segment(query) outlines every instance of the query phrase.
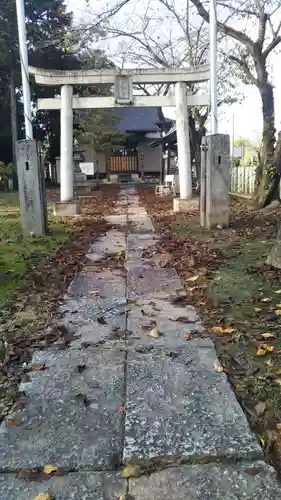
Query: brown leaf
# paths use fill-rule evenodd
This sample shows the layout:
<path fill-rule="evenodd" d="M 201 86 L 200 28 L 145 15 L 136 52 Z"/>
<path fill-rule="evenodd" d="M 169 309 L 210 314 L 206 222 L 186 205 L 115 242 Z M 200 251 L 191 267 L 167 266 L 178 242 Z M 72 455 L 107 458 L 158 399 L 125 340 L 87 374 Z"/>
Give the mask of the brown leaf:
<path fill-rule="evenodd" d="M 29 367 L 29 371 L 42 371 L 46 369 L 46 367 L 45 363 L 41 363 L 43 364 L 34 364 Z"/>
<path fill-rule="evenodd" d="M 18 427 L 22 425 L 23 424 L 19 421 L 13 419 L 9 419 L 6 421 L 6 425 L 9 427 Z"/>
<path fill-rule="evenodd" d="M 156 321 L 151 319 L 152 320 L 148 319 L 147 320 L 141 321 L 141 328 L 145 330 L 148 330 L 157 325 Z"/>
<path fill-rule="evenodd" d="M 192 334 L 189 332 L 188 332 L 183 335 L 184 339 L 189 340 L 193 339 L 192 338 Z"/>
<path fill-rule="evenodd" d="M 258 466 L 254 467 L 249 467 L 245 469 L 244 468 L 244 472 L 246 472 L 246 473 L 251 475 L 255 475 L 263 471 L 262 467 Z"/>
<path fill-rule="evenodd" d="M 42 470 L 38 467 L 34 468 L 27 468 L 21 469 L 18 475 L 19 478 L 27 480 L 32 481 L 38 480 L 40 477 L 41 471 Z"/>

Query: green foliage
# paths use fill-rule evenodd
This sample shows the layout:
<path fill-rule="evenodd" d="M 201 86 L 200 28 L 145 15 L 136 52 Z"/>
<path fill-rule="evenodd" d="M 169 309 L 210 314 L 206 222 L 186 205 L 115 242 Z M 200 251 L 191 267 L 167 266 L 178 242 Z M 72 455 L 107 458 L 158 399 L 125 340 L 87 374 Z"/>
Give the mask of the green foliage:
<path fill-rule="evenodd" d="M 100 110 L 97 114 L 96 110 L 90 111 L 81 119 L 80 130 L 80 136 L 83 142 L 91 142 L 96 153 L 110 151 L 112 149 L 120 147 L 127 138 L 127 134 L 119 131 L 117 127 L 118 123 L 123 117 L 120 115 L 116 115 L 110 110 L 106 109 L 104 110 Z"/>
<path fill-rule="evenodd" d="M 8 181 L 12 176 L 14 170 L 14 166 L 11 162 L 7 165 L 4 164 L 4 162 L 0 161 L 0 189 L 5 190 L 7 190 L 8 186 Z"/>

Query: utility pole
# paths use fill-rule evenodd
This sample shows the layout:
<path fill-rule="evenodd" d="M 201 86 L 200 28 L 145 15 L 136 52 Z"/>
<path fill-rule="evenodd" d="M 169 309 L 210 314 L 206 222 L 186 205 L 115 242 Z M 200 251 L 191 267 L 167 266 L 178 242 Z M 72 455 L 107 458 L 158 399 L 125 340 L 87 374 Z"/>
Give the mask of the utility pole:
<path fill-rule="evenodd" d="M 217 100 L 217 15 L 216 0 L 210 0 L 210 83 L 211 105 L 211 134 L 218 134 L 218 123 Z"/>
<path fill-rule="evenodd" d="M 18 25 L 19 45 L 19 49 L 21 68 L 22 79 L 23 95 L 24 114 L 25 124 L 25 133 L 26 139 L 33 139 L 32 117 L 31 110 L 30 86 L 29 84 L 28 61 L 27 43 L 26 34 L 25 17 L 25 13 L 24 0 L 16 0 L 17 21 Z"/>

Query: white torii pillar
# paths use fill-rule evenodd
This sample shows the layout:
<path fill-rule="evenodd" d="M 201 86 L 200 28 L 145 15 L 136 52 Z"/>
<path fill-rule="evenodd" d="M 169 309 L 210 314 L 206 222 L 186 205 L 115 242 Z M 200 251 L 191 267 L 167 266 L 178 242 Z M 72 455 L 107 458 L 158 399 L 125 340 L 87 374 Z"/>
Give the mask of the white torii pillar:
<path fill-rule="evenodd" d="M 191 160 L 188 114 L 188 106 L 186 86 L 185 82 L 179 82 L 175 84 L 176 122 L 177 140 L 179 173 L 180 199 L 184 200 L 192 198 L 192 185 Z"/>
<path fill-rule="evenodd" d="M 61 188 L 60 191 L 60 202 L 68 202 L 73 200 L 73 101 L 73 89 L 72 85 L 63 85 L 61 88 L 61 136 L 60 181 Z"/>

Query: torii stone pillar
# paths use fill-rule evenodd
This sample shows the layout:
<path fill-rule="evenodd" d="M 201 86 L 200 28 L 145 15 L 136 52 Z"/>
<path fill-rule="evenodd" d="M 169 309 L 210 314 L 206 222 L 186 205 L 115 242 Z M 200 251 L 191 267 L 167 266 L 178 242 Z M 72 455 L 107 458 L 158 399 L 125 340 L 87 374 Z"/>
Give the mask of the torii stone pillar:
<path fill-rule="evenodd" d="M 175 84 L 176 123 L 177 138 L 178 160 L 179 167 L 180 189 L 180 200 L 190 199 L 192 196 L 192 186 L 191 163 L 190 141 L 189 134 L 188 109 L 188 104 L 186 86 L 185 82 L 179 82 Z"/>
<path fill-rule="evenodd" d="M 73 95 L 73 87 L 70 85 L 63 85 L 61 88 L 61 140 L 60 144 L 61 152 L 60 175 L 61 179 L 61 203 L 72 201 L 73 197 L 73 107 L 72 103 Z"/>

